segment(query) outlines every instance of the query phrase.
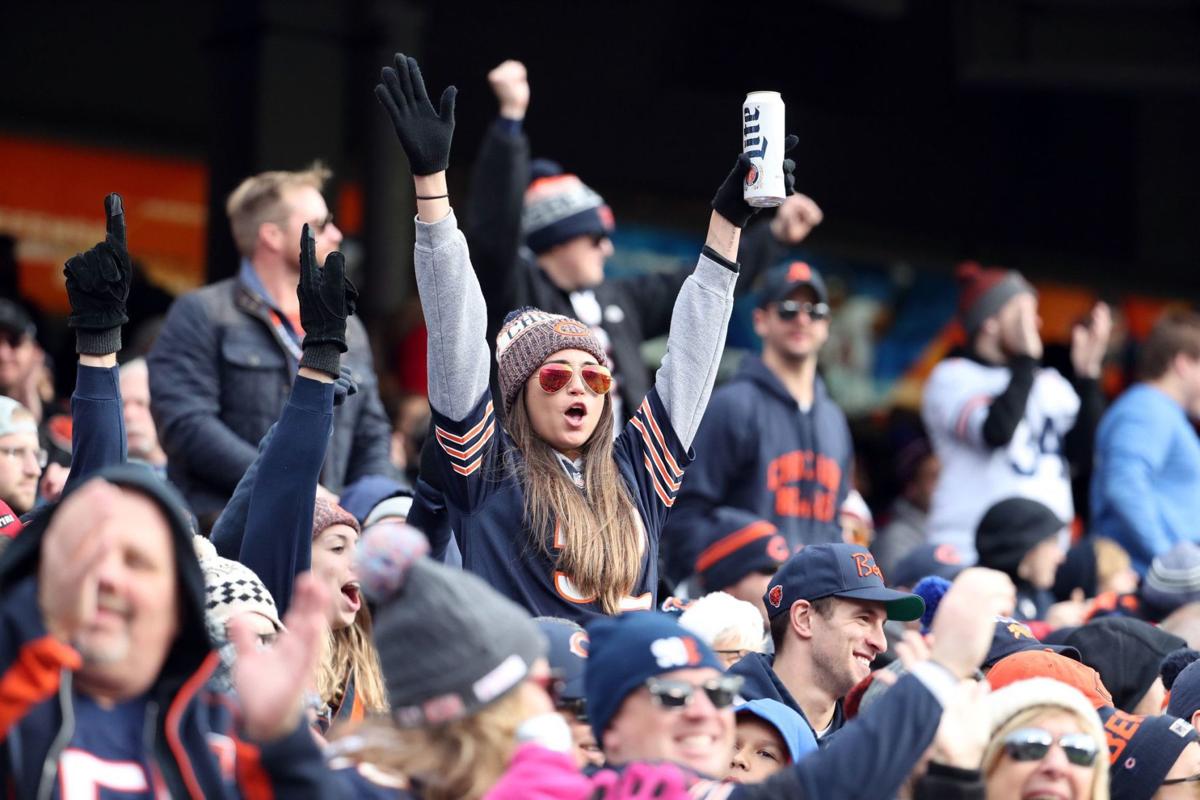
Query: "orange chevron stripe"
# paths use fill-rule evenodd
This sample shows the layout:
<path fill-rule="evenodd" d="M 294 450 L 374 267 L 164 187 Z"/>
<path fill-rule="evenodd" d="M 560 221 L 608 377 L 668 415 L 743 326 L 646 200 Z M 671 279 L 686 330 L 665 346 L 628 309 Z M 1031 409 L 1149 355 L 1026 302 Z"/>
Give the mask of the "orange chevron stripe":
<path fill-rule="evenodd" d="M 471 447 L 465 450 L 460 450 L 451 447 L 441 441 L 439 436 L 439 444 L 446 453 L 452 457 L 461 460 L 467 460 L 488 443 L 494 434 L 494 422 L 488 428 L 480 439 Z"/>
<path fill-rule="evenodd" d="M 657 449 L 653 444 L 651 440 L 650 435 L 639 419 L 635 416 L 630 421 L 641 433 L 646 445 L 646 451 L 652 456 L 655 463 L 659 470 L 659 474 L 665 485 L 673 491 L 678 491 L 680 485 L 679 481 L 673 480 L 669 477 L 670 474 L 658 454 Z"/>
<path fill-rule="evenodd" d="M 678 466 L 671 454 L 664 437 L 656 421 L 648 400 L 644 400 L 642 406 L 647 419 L 653 431 L 661 446 L 663 454 L 672 468 L 672 473 L 676 479 L 681 479 L 684 473 L 683 469 Z"/>
<path fill-rule="evenodd" d="M 435 426 L 437 433 L 441 436 L 445 437 L 451 443 L 462 445 L 474 438 L 490 419 L 493 411 L 493 402 L 489 401 L 485 411 L 484 417 L 478 424 L 461 436 L 457 436 L 448 432 L 439 426 Z"/>
<path fill-rule="evenodd" d="M 670 508 L 674 504 L 674 499 L 663 490 L 661 484 L 649 458 L 650 457 L 644 457 L 646 468 L 651 477 L 653 486 L 661 501 L 666 507 Z"/>

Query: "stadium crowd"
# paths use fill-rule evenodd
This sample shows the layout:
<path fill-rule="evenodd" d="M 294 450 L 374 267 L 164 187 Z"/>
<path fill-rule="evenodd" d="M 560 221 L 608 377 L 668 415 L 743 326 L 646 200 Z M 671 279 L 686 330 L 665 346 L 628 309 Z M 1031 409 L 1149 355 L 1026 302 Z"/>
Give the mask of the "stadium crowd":
<path fill-rule="evenodd" d="M 614 216 L 594 189 L 553 162 L 532 159 L 523 120 L 531 95 L 524 65 L 505 61 L 488 76 L 500 107 L 475 161 L 460 225 L 448 188 L 457 90 L 432 101 L 417 61 L 398 53 L 374 89 L 413 174 L 416 282 L 428 332 L 428 426 L 414 472 L 398 461 L 337 227 L 322 195 L 325 168 L 250 176 L 227 198 L 228 221 L 242 261 L 235 277 L 178 297 L 151 346 L 122 347 L 133 270 L 122 197 L 105 196 L 106 238 L 64 264 L 78 363 L 65 442 L 30 311 L 0 299 L 0 773 L 5 796 L 27 798 L 379 797 L 429 800 L 619 798 L 1184 798 L 1200 793 L 1200 447 L 1200 314 L 1169 312 L 1139 347 L 1140 380 L 1107 407 L 1099 382 L 1113 321 L 1100 303 L 1073 330 L 1068 375 L 1044 364 L 1036 291 L 1019 272 L 965 263 L 958 272 L 964 346 L 937 364 L 924 389 L 922 431 L 891 455 L 901 491 L 878 531 L 856 486 L 852 429 L 819 374 L 820 352 L 830 333 L 830 292 L 816 267 L 783 256 L 823 221 L 818 205 L 794 189 L 793 162 L 784 160 L 788 198 L 768 221 L 742 199 L 750 158 L 739 154 L 712 197 L 706 239 L 694 265 L 669 274 L 606 279 Z M 735 297 L 753 292 L 760 352 L 715 386 Z M 653 372 L 642 363 L 642 341 L 666 335 L 667 353 Z"/>

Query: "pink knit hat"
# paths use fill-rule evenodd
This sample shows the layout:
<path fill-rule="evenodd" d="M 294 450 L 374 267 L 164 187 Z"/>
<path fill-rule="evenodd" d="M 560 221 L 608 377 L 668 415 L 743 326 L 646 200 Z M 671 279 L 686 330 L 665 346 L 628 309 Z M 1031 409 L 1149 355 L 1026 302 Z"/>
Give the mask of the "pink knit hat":
<path fill-rule="evenodd" d="M 314 539 L 323 531 L 332 525 L 341 524 L 346 525 L 354 529 L 357 533 L 361 533 L 361 528 L 357 520 L 347 511 L 340 506 L 323 498 L 315 499 L 312 533 Z"/>

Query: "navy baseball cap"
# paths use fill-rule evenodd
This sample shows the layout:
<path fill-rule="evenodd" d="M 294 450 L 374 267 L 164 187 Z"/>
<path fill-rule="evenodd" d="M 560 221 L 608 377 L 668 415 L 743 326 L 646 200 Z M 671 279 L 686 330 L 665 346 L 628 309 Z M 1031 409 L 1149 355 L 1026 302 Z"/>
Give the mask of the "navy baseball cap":
<path fill-rule="evenodd" d="M 807 263 L 802 261 L 794 261 L 770 271 L 765 279 L 759 306 L 764 308 L 771 304 L 784 300 L 797 289 L 806 286 L 812 288 L 818 301 L 828 304 L 829 300 L 828 291 L 821 274 Z"/>
<path fill-rule="evenodd" d="M 764 597 L 764 602 L 770 619 L 787 610 L 798 600 L 814 600 L 831 596 L 879 602 L 884 603 L 889 619 L 901 621 L 919 620 L 924 610 L 924 600 L 918 595 L 886 588 L 882 573 L 869 550 L 861 546 L 839 543 L 824 543 L 807 546 L 787 560 L 773 578 Z"/>
<path fill-rule="evenodd" d="M 704 548 L 697 557 L 694 568 L 705 592 L 717 591 L 733 585 L 752 572 L 774 573 L 791 553 L 786 540 L 772 523 L 744 510 L 722 507 L 714 512 L 709 528 L 704 533 Z"/>
<path fill-rule="evenodd" d="M 1079 662 L 1082 660 L 1078 649 L 1069 645 L 1048 644 L 1040 641 L 1026 624 L 1013 618 L 997 616 L 992 642 L 986 658 L 982 666 L 987 669 L 1003 658 L 1015 653 L 1032 650 L 1050 651 Z"/>
<path fill-rule="evenodd" d="M 537 617 L 534 621 L 548 642 L 547 659 L 553 673 L 564 682 L 560 696 L 565 700 L 573 700 L 582 699 L 585 695 L 584 679 L 590 643 L 587 632 L 579 625 L 569 620 L 555 617 Z"/>
<path fill-rule="evenodd" d="M 952 582 L 966 566 L 961 554 L 954 545 L 925 543 L 919 546 L 908 553 L 889 571 L 888 582 L 891 586 L 915 587 L 921 579 L 930 576 L 937 576 Z"/>

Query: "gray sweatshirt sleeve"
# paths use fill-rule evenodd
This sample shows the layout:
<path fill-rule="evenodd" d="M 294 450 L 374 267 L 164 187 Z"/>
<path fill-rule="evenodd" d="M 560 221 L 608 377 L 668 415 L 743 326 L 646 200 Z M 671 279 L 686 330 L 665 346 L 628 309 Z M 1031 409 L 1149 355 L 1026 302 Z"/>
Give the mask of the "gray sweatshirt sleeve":
<path fill-rule="evenodd" d="M 725 342 L 728 324 L 732 312 L 734 289 L 738 275 L 735 264 L 724 262 L 714 253 L 707 251 L 701 255 L 695 271 L 686 279 L 674 305 L 668 337 L 667 352 L 656 375 L 655 385 L 678 438 L 685 448 L 690 448 L 712 391 Z"/>
<path fill-rule="evenodd" d="M 444 219 L 431 223 L 416 220 L 415 263 L 416 280 L 428 331 L 428 387 L 430 403 L 439 413 L 452 420 L 463 420 L 488 388 L 490 355 L 486 340 L 486 304 L 470 260 L 467 244 L 452 210 Z"/>

